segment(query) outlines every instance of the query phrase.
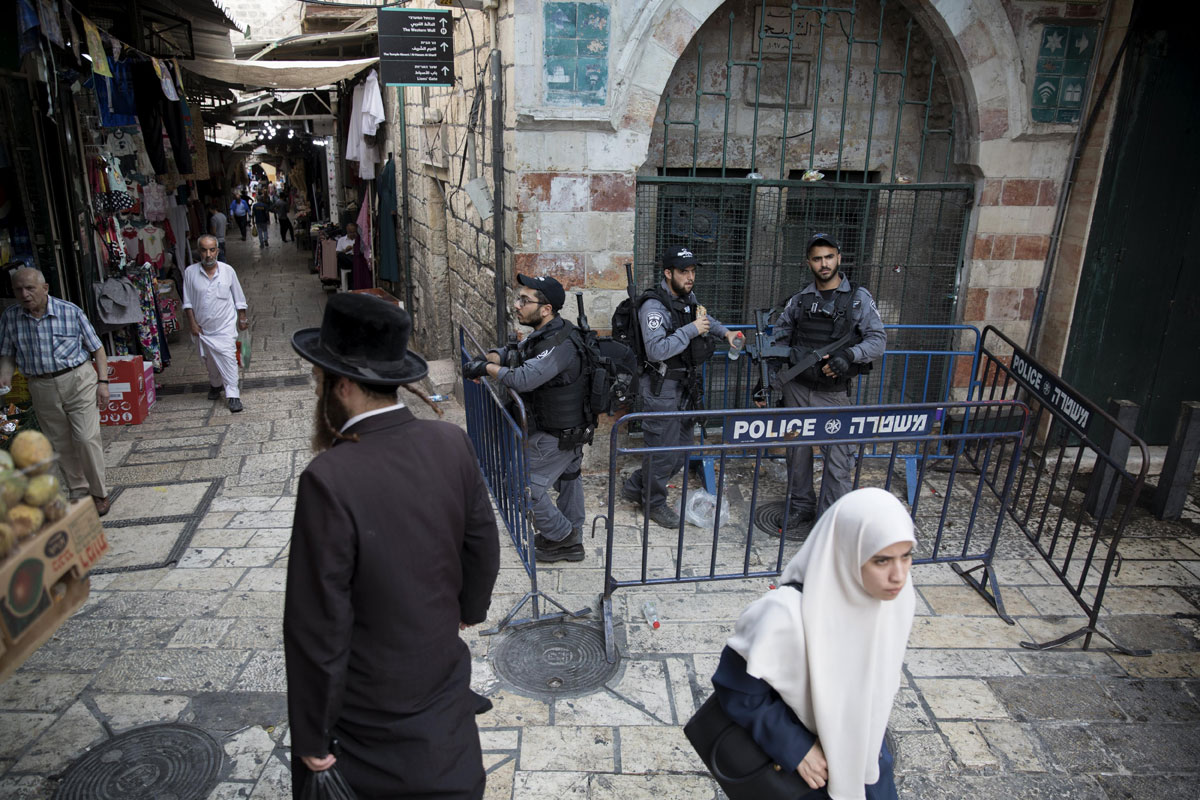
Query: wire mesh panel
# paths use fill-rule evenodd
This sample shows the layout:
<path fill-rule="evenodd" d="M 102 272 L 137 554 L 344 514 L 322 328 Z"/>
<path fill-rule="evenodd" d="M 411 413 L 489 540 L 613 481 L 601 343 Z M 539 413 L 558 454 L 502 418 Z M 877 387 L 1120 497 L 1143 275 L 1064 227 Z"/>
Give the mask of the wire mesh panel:
<path fill-rule="evenodd" d="M 957 289 L 971 196 L 969 187 L 957 185 L 890 186 L 708 178 L 661 178 L 650 176 L 638 180 L 635 213 L 635 267 L 638 284 L 646 286 L 661 279 L 660 255 L 668 247 L 688 246 L 703 264 L 697 275 L 696 294 L 709 311 L 727 324 L 749 323 L 755 309 L 782 308 L 788 298 L 813 280 L 805 259 L 805 244 L 816 231 L 831 234 L 842 243 L 842 268 L 851 280 L 870 289 L 885 324 L 943 325 L 955 322 Z M 889 346 L 898 349 L 954 349 L 953 332 L 928 330 L 899 332 Z"/>

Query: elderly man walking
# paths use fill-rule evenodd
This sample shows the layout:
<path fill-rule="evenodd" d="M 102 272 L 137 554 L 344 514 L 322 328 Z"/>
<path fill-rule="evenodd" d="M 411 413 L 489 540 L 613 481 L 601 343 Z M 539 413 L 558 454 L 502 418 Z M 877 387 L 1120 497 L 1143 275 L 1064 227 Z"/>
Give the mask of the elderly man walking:
<path fill-rule="evenodd" d="M 18 305 L 7 308 L 0 318 L 0 384 L 10 387 L 15 364 L 27 378 L 32 402 L 40 426 L 57 453 L 72 500 L 90 493 L 100 517 L 108 513 L 110 505 L 105 479 L 105 466 L 98 411 L 109 404 L 107 359 L 101 341 L 80 307 L 49 295 L 49 287 L 42 272 L 27 267 L 14 272 L 12 283 Z"/>
<path fill-rule="evenodd" d="M 188 267 L 184 274 L 183 287 L 183 305 L 192 335 L 197 342 L 200 356 L 206 365 L 210 381 L 209 400 L 218 400 L 223 388 L 230 412 L 236 413 L 243 410 L 239 389 L 236 350 L 238 331 L 248 329 L 247 302 L 235 270 L 229 265 L 218 260 L 219 243 L 213 235 L 204 235 L 198 239 L 201 261 Z"/>

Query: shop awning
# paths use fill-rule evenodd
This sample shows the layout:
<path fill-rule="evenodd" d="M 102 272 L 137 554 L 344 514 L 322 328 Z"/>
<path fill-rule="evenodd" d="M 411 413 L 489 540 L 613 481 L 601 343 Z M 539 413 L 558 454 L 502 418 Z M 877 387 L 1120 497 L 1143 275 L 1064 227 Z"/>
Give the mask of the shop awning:
<path fill-rule="evenodd" d="M 226 59 L 205 59 L 199 58 L 191 61 L 181 61 L 180 65 L 185 69 L 211 79 L 235 86 L 298 90 L 327 86 L 352 77 L 365 69 L 378 63 L 378 58 L 368 58 L 344 61 L 242 61 Z"/>

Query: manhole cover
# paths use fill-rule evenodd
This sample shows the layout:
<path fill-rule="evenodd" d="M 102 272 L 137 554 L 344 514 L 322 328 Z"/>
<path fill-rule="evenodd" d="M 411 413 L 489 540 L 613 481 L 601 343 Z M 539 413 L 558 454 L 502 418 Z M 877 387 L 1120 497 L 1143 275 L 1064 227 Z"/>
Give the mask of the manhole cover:
<path fill-rule="evenodd" d="M 770 501 L 758 504 L 755 514 L 755 525 L 772 536 L 778 537 L 783 527 L 785 501 Z M 813 522 L 799 522 L 794 514 L 789 517 L 786 539 L 790 541 L 804 541 L 811 529 Z"/>
<path fill-rule="evenodd" d="M 602 631 L 586 625 L 554 621 L 516 629 L 497 643 L 493 656 L 495 669 L 502 678 L 515 687 L 534 693 L 556 695 L 585 694 L 601 687 L 615 674 L 618 665 L 607 662 Z"/>
<path fill-rule="evenodd" d="M 169 724 L 143 727 L 115 736 L 84 755 L 68 768 L 54 796 L 54 800 L 204 800 L 217 782 L 223 756 L 222 746 L 204 731 L 190 726 Z"/>

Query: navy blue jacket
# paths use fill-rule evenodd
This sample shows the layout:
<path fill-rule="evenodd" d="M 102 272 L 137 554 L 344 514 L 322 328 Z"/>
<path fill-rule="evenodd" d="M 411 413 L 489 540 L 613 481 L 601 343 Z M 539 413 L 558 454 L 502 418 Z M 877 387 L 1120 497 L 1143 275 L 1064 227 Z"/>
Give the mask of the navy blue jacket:
<path fill-rule="evenodd" d="M 754 740 L 774 761 L 787 769 L 795 770 L 818 738 L 802 724 L 792 710 L 769 684 L 748 674 L 744 658 L 728 646 L 723 650 L 719 666 L 712 679 L 718 701 L 730 718 L 747 729 Z M 874 784 L 866 785 L 866 800 L 898 800 L 893 773 L 893 758 L 884 740 L 880 755 L 880 779 Z M 823 789 L 804 795 L 805 800 L 827 797 Z"/>

